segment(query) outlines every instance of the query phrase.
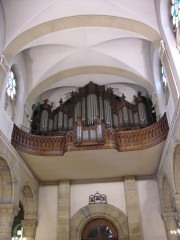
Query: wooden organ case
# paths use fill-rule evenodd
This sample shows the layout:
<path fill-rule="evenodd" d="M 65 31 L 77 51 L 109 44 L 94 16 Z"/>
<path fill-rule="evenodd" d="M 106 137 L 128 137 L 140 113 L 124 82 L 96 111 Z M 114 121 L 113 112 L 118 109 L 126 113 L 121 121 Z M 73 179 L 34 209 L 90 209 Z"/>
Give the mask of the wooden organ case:
<path fill-rule="evenodd" d="M 91 82 L 84 87 L 80 87 L 78 92 L 71 92 L 69 99 L 64 102 L 60 98 L 59 105 L 56 109 L 52 110 L 52 106 L 49 104 L 47 98 L 42 104 L 34 105 L 33 110 L 31 129 L 31 134 L 54 136 L 66 136 L 66 142 L 71 141 L 76 142 L 77 145 L 84 144 L 88 145 L 95 144 L 102 144 L 105 139 L 105 129 L 111 129 L 111 131 L 118 131 L 138 129 L 148 126 L 156 122 L 156 114 L 151 101 L 148 97 L 142 96 L 140 91 L 134 98 L 134 103 L 127 102 L 124 95 L 120 97 L 115 95 L 112 88 L 105 89 L 105 86 L 101 86 Z"/>

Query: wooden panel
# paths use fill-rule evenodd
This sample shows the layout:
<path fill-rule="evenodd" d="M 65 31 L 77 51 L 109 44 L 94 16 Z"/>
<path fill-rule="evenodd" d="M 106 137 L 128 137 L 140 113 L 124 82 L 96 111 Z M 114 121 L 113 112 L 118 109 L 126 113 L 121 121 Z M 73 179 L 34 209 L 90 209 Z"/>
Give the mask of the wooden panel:
<path fill-rule="evenodd" d="M 115 149 L 119 151 L 123 151 L 142 150 L 156 145 L 160 143 L 166 139 L 169 129 L 166 114 L 157 122 L 147 127 L 135 130 L 123 131 L 118 131 L 112 128 L 107 128 L 102 125 L 103 131 L 103 138 L 101 142 L 95 141 L 93 138 L 93 141 L 82 141 L 81 143 L 77 142 L 77 133 L 76 129 L 69 131 L 64 132 L 64 135 L 60 136 L 48 136 L 42 135 L 40 136 L 31 134 L 26 132 L 14 125 L 11 142 L 14 147 L 18 150 L 29 154 L 45 156 L 59 156 L 64 155 L 65 152 L 72 151 L 90 150 L 103 149 Z M 91 127 L 94 128 L 94 126 Z"/>

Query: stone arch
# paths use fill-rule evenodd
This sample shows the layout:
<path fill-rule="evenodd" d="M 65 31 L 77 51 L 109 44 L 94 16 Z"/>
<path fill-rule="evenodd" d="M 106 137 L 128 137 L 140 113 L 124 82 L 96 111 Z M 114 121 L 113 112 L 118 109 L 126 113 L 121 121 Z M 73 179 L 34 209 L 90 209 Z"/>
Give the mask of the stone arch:
<path fill-rule="evenodd" d="M 70 226 L 70 240 L 81 240 L 81 234 L 84 227 L 90 220 L 97 218 L 104 218 L 112 222 L 116 228 L 118 232 L 118 239 L 121 240 L 129 240 L 128 226 L 128 222 L 127 217 L 122 211 L 115 207 L 109 204 L 91 204 L 93 205 L 88 205 L 82 208 L 77 212 L 74 215 L 71 219 Z"/>
<path fill-rule="evenodd" d="M 49 21 L 38 25 L 33 27 L 22 33 L 11 41 L 7 47 L 4 52 L 5 57 L 8 62 L 19 52 L 23 49 L 25 49 L 28 44 L 33 41 L 50 33 L 63 30 L 72 28 L 85 27 L 102 27 L 122 29 L 136 33 L 149 40 L 153 42 L 158 43 L 160 39 L 160 35 L 156 30 L 149 26 L 141 22 L 135 21 L 134 20 L 125 18 L 105 15 L 76 15 L 78 16 L 73 16 L 61 18 Z"/>
<path fill-rule="evenodd" d="M 164 175 L 162 182 L 162 191 L 161 195 L 162 205 L 162 209 L 164 213 L 169 212 L 173 212 L 173 208 L 171 196 L 170 189 L 168 182 L 165 176 Z"/>
<path fill-rule="evenodd" d="M 178 194 L 180 194 L 180 144 L 179 144 L 175 147 L 174 154 L 174 163 L 173 167 L 175 168 L 173 168 L 174 172 L 174 180 L 176 192 Z"/>
<path fill-rule="evenodd" d="M 13 193 L 13 184 L 11 172 L 9 167 L 6 161 L 1 157 L 0 158 L 0 202 L 3 203 L 12 203 Z"/>
<path fill-rule="evenodd" d="M 35 201 L 32 189 L 31 188 L 29 185 L 25 185 L 22 190 L 23 198 L 22 205 L 23 203 L 24 211 L 24 219 L 36 219 L 36 208 Z"/>

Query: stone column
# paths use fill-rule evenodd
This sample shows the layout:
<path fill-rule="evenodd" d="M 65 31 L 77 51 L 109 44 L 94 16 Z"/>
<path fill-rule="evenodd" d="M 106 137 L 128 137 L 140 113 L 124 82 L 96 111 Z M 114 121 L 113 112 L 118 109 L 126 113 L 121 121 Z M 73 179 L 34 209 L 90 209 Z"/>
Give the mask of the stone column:
<path fill-rule="evenodd" d="M 68 180 L 64 180 L 66 181 L 61 181 L 59 184 L 58 203 L 58 214 L 57 218 L 58 223 L 57 232 L 57 239 L 60 240 L 69 240 L 70 233 L 69 235 L 70 229 L 70 181 Z"/>
<path fill-rule="evenodd" d="M 22 220 L 21 222 L 23 229 L 23 237 L 27 238 L 25 239 L 28 240 L 35 240 L 36 230 L 37 225 L 37 221 L 34 219 L 25 219 L 27 220 Z"/>
<path fill-rule="evenodd" d="M 0 204 L 0 239 L 3 240 L 9 240 L 11 239 L 12 227 L 14 219 L 14 217 L 18 214 L 19 208 L 19 207 L 12 204 Z"/>
<path fill-rule="evenodd" d="M 127 212 L 128 217 L 129 235 L 129 239 L 132 240 L 143 240 L 142 225 L 140 210 L 139 205 L 139 200 L 136 182 L 134 177 L 125 177 L 125 193 Z"/>
<path fill-rule="evenodd" d="M 171 233 L 171 231 L 177 229 L 177 225 L 175 219 L 175 213 L 173 212 L 169 212 L 161 214 L 163 215 L 164 222 L 167 236 L 167 240 L 177 240 L 179 239 L 177 235 Z"/>

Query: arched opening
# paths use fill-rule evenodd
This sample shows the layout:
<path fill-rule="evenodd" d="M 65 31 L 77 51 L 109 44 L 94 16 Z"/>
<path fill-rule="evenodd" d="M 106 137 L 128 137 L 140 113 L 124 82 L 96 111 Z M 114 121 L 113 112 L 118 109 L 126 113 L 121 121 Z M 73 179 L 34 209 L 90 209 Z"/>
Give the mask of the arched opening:
<path fill-rule="evenodd" d="M 118 236 L 117 231 L 113 223 L 106 219 L 102 218 L 97 218 L 92 220 L 87 223 L 83 230 L 81 239 L 84 240 L 96 239 L 97 240 L 103 240 L 111 238 L 111 239 L 116 240 L 118 239 Z"/>
<path fill-rule="evenodd" d="M 0 198 L 1 202 L 11 203 L 12 199 L 13 191 L 13 184 L 9 184 L 13 182 L 12 181 L 11 173 L 9 167 L 4 159 L 0 157 Z"/>
<path fill-rule="evenodd" d="M 36 211 L 34 198 L 33 193 L 30 187 L 31 186 L 26 185 L 25 187 L 24 185 L 23 191 L 23 195 L 24 211 L 24 218 L 27 219 L 36 219 Z"/>
<path fill-rule="evenodd" d="M 103 233 L 108 226 L 111 231 L 114 234 L 112 239 L 116 240 L 129 240 L 128 221 L 127 216 L 119 209 L 109 204 L 91 204 L 82 208 L 77 212 L 74 215 L 71 219 L 70 228 L 70 240 L 83 240 L 88 239 L 86 240 L 93 239 L 91 240 L 100 239 L 100 238 L 104 240 L 104 239 L 111 238 L 109 234 L 109 237 L 105 237 L 103 238 L 102 235 L 106 233 L 105 232 Z M 98 236 L 93 238 L 91 235 L 95 234 L 96 230 L 99 231 L 103 230 L 101 234 L 101 231 Z M 99 224 L 97 229 L 95 228 L 97 223 Z M 108 232 L 107 230 L 107 234 L 108 236 Z"/>

